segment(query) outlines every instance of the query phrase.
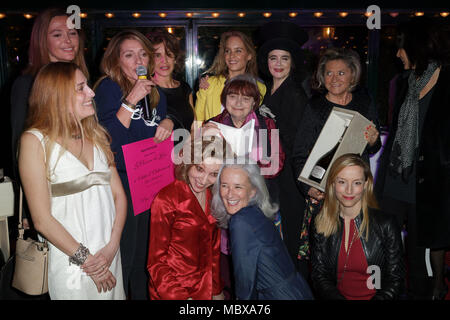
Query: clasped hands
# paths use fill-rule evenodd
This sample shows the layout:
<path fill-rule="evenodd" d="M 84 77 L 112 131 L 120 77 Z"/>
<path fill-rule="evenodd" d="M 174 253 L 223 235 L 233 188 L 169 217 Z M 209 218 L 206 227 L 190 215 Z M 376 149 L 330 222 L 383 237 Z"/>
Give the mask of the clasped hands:
<path fill-rule="evenodd" d="M 109 269 L 117 251 L 113 248 L 111 244 L 108 244 L 94 255 L 89 255 L 85 262 L 81 267 L 81 268 L 87 275 L 91 277 L 95 284 L 99 293 L 104 292 L 111 291 L 116 285 L 116 279 L 112 273 Z"/>

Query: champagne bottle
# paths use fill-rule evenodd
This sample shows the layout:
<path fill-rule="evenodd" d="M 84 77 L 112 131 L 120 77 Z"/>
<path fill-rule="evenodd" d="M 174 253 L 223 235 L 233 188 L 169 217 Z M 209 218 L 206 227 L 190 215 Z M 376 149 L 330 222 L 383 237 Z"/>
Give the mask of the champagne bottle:
<path fill-rule="evenodd" d="M 343 138 L 348 127 L 346 125 L 345 129 L 342 134 L 335 146 L 329 151 L 322 156 L 316 163 L 313 168 L 310 174 L 309 179 L 316 182 L 320 184 L 327 170 L 330 165 L 334 155 L 336 152 Z"/>

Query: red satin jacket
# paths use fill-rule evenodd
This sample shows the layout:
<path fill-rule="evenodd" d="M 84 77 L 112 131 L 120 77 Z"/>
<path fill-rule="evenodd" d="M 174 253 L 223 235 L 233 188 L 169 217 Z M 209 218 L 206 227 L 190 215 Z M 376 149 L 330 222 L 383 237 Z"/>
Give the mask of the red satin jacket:
<path fill-rule="evenodd" d="M 220 256 L 220 233 L 215 219 L 210 213 L 211 191 L 207 189 L 206 206 L 206 212 L 203 211 L 195 196 L 186 183 L 179 180 L 176 180 L 160 191 L 154 200 L 151 207 L 151 220 L 148 261 L 147 266 L 150 276 L 149 288 L 151 299 L 156 300 L 185 300 L 189 298 L 196 300 L 211 300 L 213 295 L 218 295 L 223 288 L 219 270 L 220 266 L 219 260 Z"/>

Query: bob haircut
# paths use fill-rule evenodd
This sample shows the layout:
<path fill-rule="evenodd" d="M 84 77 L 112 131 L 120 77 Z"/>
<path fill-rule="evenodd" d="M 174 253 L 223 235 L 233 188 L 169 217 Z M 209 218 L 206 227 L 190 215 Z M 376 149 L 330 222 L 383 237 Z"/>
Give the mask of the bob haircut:
<path fill-rule="evenodd" d="M 245 96 L 253 97 L 255 103 L 254 108 L 258 108 L 260 101 L 260 92 L 255 78 L 249 74 L 242 74 L 244 75 L 239 75 L 227 80 L 223 89 L 220 97 L 222 105 L 226 107 L 226 101 L 227 95 L 232 94 L 241 94 Z"/>
<path fill-rule="evenodd" d="M 195 137 L 192 134 L 190 141 L 186 143 L 181 151 L 182 162 L 175 167 L 175 178 L 189 184 L 188 173 L 192 166 L 201 164 L 206 158 L 213 158 L 225 162 L 227 158 L 227 155 L 233 156 L 230 145 L 222 138 L 217 136 L 199 136 Z"/>
<path fill-rule="evenodd" d="M 132 89 L 134 85 L 126 76 L 122 70 L 120 64 L 120 51 L 122 43 L 126 40 L 135 40 L 139 42 L 149 57 L 149 62 L 147 66 L 148 74 L 152 74 L 154 71 L 154 54 L 153 47 L 148 39 L 141 33 L 135 30 L 129 29 L 120 32 L 113 37 L 109 42 L 101 62 L 100 67 L 101 70 L 104 75 L 95 83 L 94 90 L 104 78 L 109 77 L 120 86 L 120 87 L 125 98 Z M 150 103 L 152 108 L 156 107 L 159 102 L 159 94 L 156 87 L 152 87 L 150 94 Z"/>
<path fill-rule="evenodd" d="M 225 163 L 219 171 L 218 178 L 213 186 L 212 192 L 213 196 L 211 204 L 211 214 L 215 217 L 218 222 L 218 226 L 222 228 L 228 228 L 228 223 L 231 216 L 226 210 L 222 199 L 220 195 L 221 176 L 224 169 L 227 168 L 233 168 L 240 169 L 247 177 L 251 185 L 256 192 L 254 197 L 250 200 L 248 205 L 255 205 L 260 208 L 266 217 L 273 220 L 275 218 L 275 214 L 279 208 L 277 204 L 271 202 L 269 193 L 264 179 L 261 175 L 259 165 L 246 163 L 245 159 L 238 158 L 234 163 Z"/>
<path fill-rule="evenodd" d="M 153 48 L 157 45 L 163 43 L 165 50 L 166 54 L 170 57 L 175 59 L 174 72 L 178 73 L 182 72 L 184 60 L 184 55 L 181 50 L 179 40 L 173 35 L 166 31 L 161 30 L 146 34 L 146 36 L 149 40 Z"/>
<path fill-rule="evenodd" d="M 344 154 L 336 159 L 331 166 L 327 180 L 325 190 L 325 196 L 322 208 L 315 219 L 316 231 L 323 234 L 327 237 L 337 232 L 341 225 L 339 217 L 340 207 L 335 191 L 335 184 L 338 174 L 345 168 L 351 166 L 357 166 L 363 169 L 365 180 L 367 183 L 361 200 L 361 204 L 363 215 L 361 230 L 359 230 L 359 235 L 365 234 L 366 241 L 368 239 L 369 225 L 369 221 L 368 208 L 379 208 L 373 192 L 373 177 L 371 173 L 370 167 L 358 154 Z"/>
<path fill-rule="evenodd" d="M 323 91 L 325 90 L 325 67 L 328 62 L 338 60 L 342 60 L 350 69 L 352 73 L 352 78 L 350 87 L 350 91 L 353 91 L 358 84 L 359 83 L 362 71 L 361 67 L 360 60 L 358 53 L 350 49 L 340 48 L 329 48 L 322 54 L 319 60 L 312 87 L 315 89 Z"/>
<path fill-rule="evenodd" d="M 47 38 L 49 26 L 53 17 L 64 16 L 70 17 L 69 16 L 64 8 L 49 8 L 41 12 L 36 18 L 33 25 L 30 40 L 29 51 L 28 49 L 29 61 L 28 66 L 24 73 L 33 75 L 33 76 L 37 74 L 41 67 L 49 63 L 50 63 L 49 53 L 47 43 Z M 73 61 L 81 70 L 88 79 L 89 75 L 84 56 L 84 36 L 81 30 L 75 29 L 77 31 L 79 38 L 79 44 L 76 55 Z"/>
<path fill-rule="evenodd" d="M 258 77 L 257 57 L 253 42 L 248 36 L 241 32 L 237 31 L 229 31 L 222 33 L 219 46 L 219 50 L 215 57 L 212 65 L 206 72 L 217 76 L 221 75 L 228 79 L 228 68 L 225 61 L 225 49 L 227 40 L 231 37 L 237 37 L 241 39 L 247 52 L 251 55 L 251 59 L 247 63 L 245 73 L 249 73 L 255 77 Z"/>
<path fill-rule="evenodd" d="M 29 110 L 26 128 L 39 130 L 46 137 L 45 144 L 45 154 L 50 155 L 56 140 L 62 147 L 60 157 L 65 150 L 67 150 L 68 143 L 73 135 L 81 134 L 83 144 L 85 139 L 100 147 L 106 156 L 108 165 L 110 166 L 114 165 L 114 157 L 110 147 L 111 139 L 107 132 L 99 123 L 96 114 L 79 120 L 75 116 L 72 111 L 76 100 L 76 71 L 81 69 L 75 63 L 57 62 L 53 62 L 43 67 L 38 73 L 35 80 L 30 94 L 29 105 Z M 48 173 L 48 164 L 46 164 Z"/>

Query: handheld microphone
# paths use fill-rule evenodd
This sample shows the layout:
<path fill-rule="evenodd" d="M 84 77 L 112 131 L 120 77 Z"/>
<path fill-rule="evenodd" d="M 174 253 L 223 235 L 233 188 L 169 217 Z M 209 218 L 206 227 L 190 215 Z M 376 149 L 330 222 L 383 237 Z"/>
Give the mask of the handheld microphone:
<path fill-rule="evenodd" d="M 147 71 L 146 67 L 142 65 L 138 65 L 136 69 L 136 73 L 138 77 L 138 79 L 147 79 Z M 144 100 L 144 107 L 143 109 L 144 113 L 144 117 L 146 120 L 150 120 L 151 116 L 150 111 L 148 99 L 148 95 L 146 95 L 143 100 Z"/>

